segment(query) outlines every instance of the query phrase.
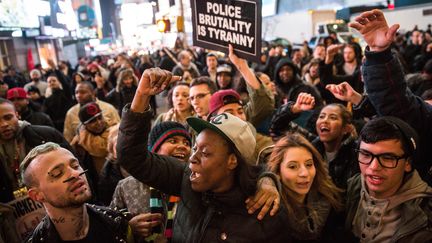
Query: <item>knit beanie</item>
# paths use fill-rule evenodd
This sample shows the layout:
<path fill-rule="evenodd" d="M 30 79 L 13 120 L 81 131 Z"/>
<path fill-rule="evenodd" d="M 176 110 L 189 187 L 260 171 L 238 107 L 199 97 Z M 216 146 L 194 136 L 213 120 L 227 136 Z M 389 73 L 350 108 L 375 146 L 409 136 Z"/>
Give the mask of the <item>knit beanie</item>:
<path fill-rule="evenodd" d="M 164 121 L 154 126 L 150 132 L 148 142 L 148 150 L 151 152 L 157 152 L 162 144 L 168 139 L 175 136 L 182 136 L 188 139 L 188 140 L 191 144 L 191 138 L 190 134 L 185 127 L 181 124 L 177 122 L 169 121 Z"/>

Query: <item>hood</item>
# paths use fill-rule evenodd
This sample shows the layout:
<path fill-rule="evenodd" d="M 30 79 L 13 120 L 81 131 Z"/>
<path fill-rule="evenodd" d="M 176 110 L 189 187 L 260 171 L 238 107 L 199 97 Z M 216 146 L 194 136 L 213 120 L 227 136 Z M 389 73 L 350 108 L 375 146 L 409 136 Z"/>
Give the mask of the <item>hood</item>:
<path fill-rule="evenodd" d="M 387 210 L 390 210 L 408 201 L 416 198 L 427 197 L 432 197 L 432 188 L 428 186 L 428 184 L 421 179 L 417 171 L 415 169 L 412 173 L 406 174 L 401 186 L 395 195 L 387 199 L 388 203 Z M 362 175 L 361 180 L 362 186 L 362 190 L 367 198 L 371 198 L 370 197 L 366 189 L 365 184 L 364 178 Z"/>
<path fill-rule="evenodd" d="M 22 137 L 22 133 L 25 127 L 32 125 L 29 122 L 25 121 L 23 121 L 19 120 L 18 123 L 19 128 L 18 129 L 17 134 L 17 138 L 21 138 Z"/>
<path fill-rule="evenodd" d="M 274 72 L 274 79 L 277 84 L 280 84 L 281 82 L 281 81 L 278 74 L 280 69 L 284 66 L 287 65 L 291 67 L 294 71 L 294 76 L 295 76 L 299 75 L 299 71 L 298 69 L 289 58 L 281 58 L 277 63 Z"/>
<path fill-rule="evenodd" d="M 295 83 L 300 82 L 300 80 L 298 76 L 299 75 L 299 71 L 298 69 L 289 58 L 281 58 L 276 65 L 274 73 L 274 79 L 277 86 L 283 89 L 284 89 L 284 86 L 291 86 Z M 279 77 L 279 70 L 286 65 L 287 65 L 291 67 L 293 69 L 294 73 L 294 82 L 290 82 L 289 84 L 284 84 Z"/>

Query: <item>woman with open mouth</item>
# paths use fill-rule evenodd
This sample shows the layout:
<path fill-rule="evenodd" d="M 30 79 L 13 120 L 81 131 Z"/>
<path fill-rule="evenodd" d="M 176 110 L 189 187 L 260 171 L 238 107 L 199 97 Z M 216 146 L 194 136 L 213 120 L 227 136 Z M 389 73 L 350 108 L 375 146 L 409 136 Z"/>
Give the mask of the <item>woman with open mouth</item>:
<path fill-rule="evenodd" d="M 305 93 L 300 93 L 295 103 L 291 102 L 281 107 L 274 116 L 272 120 L 271 134 L 283 134 L 284 131 L 299 132 L 305 136 L 316 148 L 327 163 L 329 174 L 337 187 L 345 189 L 349 178 L 360 172 L 355 151 L 357 147 L 355 127 L 352 122 L 352 113 L 344 106 L 337 103 L 328 104 L 322 108 L 315 122 L 316 134 L 311 133 L 304 129 L 296 125 L 292 122 L 301 112 L 314 109 L 315 101 L 312 95 Z"/>
<path fill-rule="evenodd" d="M 310 242 L 350 242 L 348 241 L 340 241 L 345 234 L 341 234 L 343 227 L 339 228 L 335 223 L 336 215 L 334 212 L 338 212 L 342 208 L 341 195 L 342 190 L 336 187 L 329 177 L 325 162 L 320 154 L 308 140 L 299 134 L 288 134 L 280 139 L 275 145 L 269 159 L 268 164 L 270 170 L 278 176 L 282 185 L 281 194 L 282 202 L 287 209 L 288 227 L 295 241 L 298 240 Z"/>

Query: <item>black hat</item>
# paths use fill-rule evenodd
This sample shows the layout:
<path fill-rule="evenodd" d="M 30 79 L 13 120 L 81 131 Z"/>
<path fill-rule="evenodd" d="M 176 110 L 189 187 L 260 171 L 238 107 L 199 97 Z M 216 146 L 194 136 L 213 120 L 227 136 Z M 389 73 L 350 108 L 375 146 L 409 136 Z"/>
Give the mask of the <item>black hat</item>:
<path fill-rule="evenodd" d="M 34 92 L 38 93 L 40 96 L 40 90 L 35 86 L 34 85 L 30 86 L 27 90 L 27 93 Z"/>
<path fill-rule="evenodd" d="M 79 113 L 79 118 L 80 120 L 84 125 L 89 123 L 96 118 L 102 115 L 102 112 L 98 104 L 94 102 L 91 102 L 81 107 Z"/>
<path fill-rule="evenodd" d="M 177 122 L 169 121 L 164 121 L 154 126 L 150 132 L 148 140 L 148 150 L 152 152 L 157 152 L 162 144 L 164 143 L 164 141 L 170 138 L 179 135 L 177 136 L 182 136 L 188 139 L 188 140 L 191 144 L 191 138 L 190 134 L 185 127 L 181 124 Z"/>

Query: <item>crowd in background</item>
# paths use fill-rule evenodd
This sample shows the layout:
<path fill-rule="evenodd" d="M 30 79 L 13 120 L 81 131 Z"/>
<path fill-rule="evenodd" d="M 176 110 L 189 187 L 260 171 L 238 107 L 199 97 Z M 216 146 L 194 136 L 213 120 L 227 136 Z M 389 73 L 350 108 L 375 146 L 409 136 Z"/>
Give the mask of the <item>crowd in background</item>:
<path fill-rule="evenodd" d="M 359 139 L 373 143 L 374 124 L 368 125 L 376 116 L 403 114 L 397 110 L 410 108 L 377 101 L 375 93 L 369 90 L 380 88 L 372 85 L 365 87 L 365 79 L 377 79 L 380 71 L 371 71 L 373 65 L 384 65 L 388 72 L 387 80 L 394 75 L 406 82 L 407 89 L 403 91 L 425 104 L 414 109 L 428 111 L 429 117 L 422 121 L 416 115 L 411 118 L 399 117 L 421 134 L 420 127 L 431 127 L 430 120 L 432 101 L 432 29 L 422 30 L 416 28 L 404 34 L 395 34 L 388 56 L 367 58 L 363 48 L 352 39 L 345 43 L 339 43 L 334 33 L 312 49 L 306 43 L 298 48 L 270 42 L 257 64 L 237 57 L 232 46 L 227 54 L 184 45 L 180 38 L 173 48 L 161 48 L 158 52 L 139 55 L 137 51 L 129 55 L 122 53 L 115 56 L 81 57 L 74 68 L 67 59 L 55 63 L 50 59 L 48 69 L 38 65 L 32 70 L 18 70 L 11 65 L 0 72 L 0 157 L 1 203 L 12 202 L 24 184 L 19 177 L 18 164 L 33 147 L 48 141 L 55 142 L 72 151 L 87 174 L 93 196 L 90 202 L 118 209 L 126 208 L 129 213 L 129 223 L 140 242 L 159 240 L 150 231 L 141 227 L 141 218 L 148 220 L 154 189 L 137 180 L 119 165 L 126 163 L 118 160 L 116 148 L 120 122 L 123 122 L 123 108 L 132 102 L 140 84 L 140 78 L 146 71 L 156 67 L 181 77 L 180 81 L 173 83 L 159 95 L 166 99 L 169 107 L 166 112 L 158 112 L 158 105 L 154 96 L 150 99 L 152 129 L 145 142 L 150 152 L 175 157 L 186 164 L 199 134 L 188 123 L 189 116 L 212 122 L 213 118 L 223 113 L 229 113 L 247 123 L 252 132 L 256 146 L 248 160 L 253 160 L 252 164 L 266 168 L 281 178 L 282 188 L 280 192 L 283 205 L 291 216 L 286 225 L 292 230 L 291 237 L 296 240 L 324 241 L 334 239 L 335 232 L 344 226 L 340 218 L 345 205 L 351 207 L 349 179 L 361 171 L 360 156 L 373 160 L 375 155 L 359 148 Z M 284 177 L 283 170 L 294 170 L 295 166 L 307 168 L 308 178 L 316 181 L 308 188 L 307 199 L 289 185 L 289 178 Z M 392 225 L 394 218 L 379 219 L 378 231 L 385 232 L 378 237 L 359 227 L 353 229 L 355 236 L 365 241 L 369 240 L 390 239 L 388 227 L 380 224 Z M 419 163 L 413 165 L 420 177 L 416 178 L 432 186 L 430 152 L 421 150 Z M 313 159 L 297 164 L 280 166 L 286 159 L 286 150 L 311 155 Z M 165 212 L 173 211 L 181 198 L 163 194 Z M 431 145 L 430 140 L 420 134 L 417 146 L 423 149 Z M 165 239 L 171 239 L 173 223 L 164 224 Z M 374 203 L 367 194 L 362 194 L 364 204 Z M 385 166 L 386 157 L 379 154 L 380 165 Z M 432 198 L 429 188 L 421 192 Z M 389 214 L 393 217 L 402 216 L 400 211 Z M 385 212 L 390 205 L 379 208 Z M 303 161 L 296 156 L 292 161 Z M 358 224 L 369 224 L 369 219 Z"/>

